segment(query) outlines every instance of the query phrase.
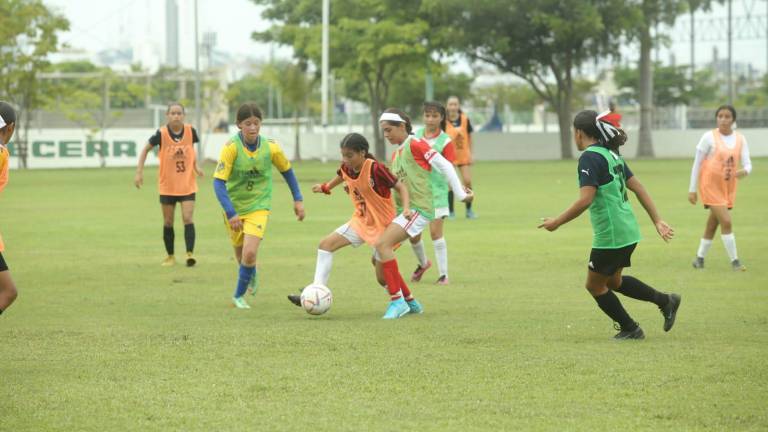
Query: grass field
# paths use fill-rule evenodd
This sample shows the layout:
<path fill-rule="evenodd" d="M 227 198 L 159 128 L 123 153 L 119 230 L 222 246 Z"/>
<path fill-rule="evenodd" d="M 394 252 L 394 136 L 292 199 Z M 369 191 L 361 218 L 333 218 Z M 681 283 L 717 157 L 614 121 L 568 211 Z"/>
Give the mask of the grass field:
<path fill-rule="evenodd" d="M 8 248 L 4 254 L 21 293 L 15 305 L 0 317 L 0 431 L 222 430 L 413 430 L 424 431 L 469 430 L 768 430 L 768 271 L 766 267 L 766 203 L 768 199 L 768 159 L 755 159 L 753 175 L 741 183 L 734 221 L 740 256 L 750 270 L 733 274 L 720 240 L 715 241 L 703 272 L 690 267 L 704 225 L 705 211 L 686 202 L 690 161 L 634 161 L 630 165 L 652 194 L 664 218 L 676 228 L 677 237 L 669 245 L 660 240 L 636 200 L 634 204 L 644 237 L 628 272 L 658 288 L 682 293 L 683 301 L 674 330 L 664 334 L 661 315 L 653 305 L 621 297 L 626 307 L 647 333 L 645 342 L 614 343 L 612 326 L 583 287 L 591 238 L 587 214 L 552 234 L 536 229 L 540 217 L 557 215 L 578 196 L 575 162 L 482 163 L 475 166 L 478 220 L 457 219 L 447 223 L 452 285 L 435 287 L 433 269 L 413 289 L 427 313 L 390 322 L 380 320 L 388 300 L 373 278 L 367 248 L 337 252 L 330 282 L 335 304 L 326 316 L 311 317 L 288 303 L 284 296 L 311 282 L 317 242 L 352 213 L 345 195 L 311 195 L 309 185 L 330 178 L 336 166 L 301 162 L 295 168 L 306 196 L 307 219 L 301 224 L 293 219 L 288 188 L 278 176 L 273 215 L 259 257 L 261 288 L 249 312 L 228 307 L 237 271 L 206 168 L 196 214 L 198 267 L 163 268 L 162 225 L 152 169 L 141 192 L 132 187 L 133 169 L 75 170 L 11 172 L 11 183 L 0 199 L 0 230 Z M 406 277 L 416 265 L 409 247 L 397 255 Z M 177 218 L 176 248 L 183 251 L 183 227 Z"/>

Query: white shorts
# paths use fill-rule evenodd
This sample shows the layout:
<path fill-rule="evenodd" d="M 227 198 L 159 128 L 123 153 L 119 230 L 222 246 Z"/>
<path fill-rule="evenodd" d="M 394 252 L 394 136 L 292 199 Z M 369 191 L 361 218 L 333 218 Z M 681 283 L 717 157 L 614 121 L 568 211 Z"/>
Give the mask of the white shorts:
<path fill-rule="evenodd" d="M 450 215 L 450 211 L 448 207 L 442 207 L 440 208 L 436 208 L 435 211 L 435 219 L 442 219 L 447 217 Z"/>
<path fill-rule="evenodd" d="M 335 232 L 349 241 L 352 247 L 356 248 L 366 243 L 350 225 L 349 223 L 346 223 L 336 229 Z M 373 256 L 376 260 L 380 261 L 378 258 L 378 254 L 376 250 L 372 248 L 373 250 Z"/>
<path fill-rule="evenodd" d="M 414 211 L 410 220 L 406 219 L 401 212 L 397 217 L 391 222 L 398 225 L 404 229 L 410 237 L 415 237 L 422 233 L 428 227 L 431 221 L 419 213 Z"/>

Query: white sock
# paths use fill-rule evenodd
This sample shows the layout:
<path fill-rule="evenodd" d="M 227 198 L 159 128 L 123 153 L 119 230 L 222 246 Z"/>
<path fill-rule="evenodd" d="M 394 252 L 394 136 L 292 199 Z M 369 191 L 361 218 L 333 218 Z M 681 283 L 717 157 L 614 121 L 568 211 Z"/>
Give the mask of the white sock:
<path fill-rule="evenodd" d="M 433 241 L 438 270 L 440 276 L 448 276 L 448 260 L 447 243 L 444 237 Z"/>
<path fill-rule="evenodd" d="M 728 234 L 720 235 L 731 262 L 738 259 L 735 237 L 733 233 Z"/>
<path fill-rule="evenodd" d="M 313 283 L 318 284 L 327 285 L 328 280 L 330 275 L 333 259 L 333 253 L 324 250 L 318 249 L 317 253 L 317 257 L 315 274 Z"/>
<path fill-rule="evenodd" d="M 712 244 L 712 240 L 703 238 L 700 240 L 700 244 L 697 253 L 697 257 L 704 258 L 707 254 Z"/>
<path fill-rule="evenodd" d="M 411 243 L 412 248 L 421 267 L 425 267 L 428 261 L 425 253 L 423 240 L 421 240 L 417 243 Z"/>

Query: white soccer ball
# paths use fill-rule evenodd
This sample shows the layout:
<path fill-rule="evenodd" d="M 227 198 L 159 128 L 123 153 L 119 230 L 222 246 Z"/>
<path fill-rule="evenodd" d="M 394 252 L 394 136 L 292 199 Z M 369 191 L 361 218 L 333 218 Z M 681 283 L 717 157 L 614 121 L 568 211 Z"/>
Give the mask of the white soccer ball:
<path fill-rule="evenodd" d="M 300 298 L 301 298 L 301 304 L 306 312 L 312 315 L 321 315 L 327 312 L 330 308 L 332 304 L 332 294 L 329 288 L 323 285 L 317 284 L 310 284 L 302 290 Z"/>

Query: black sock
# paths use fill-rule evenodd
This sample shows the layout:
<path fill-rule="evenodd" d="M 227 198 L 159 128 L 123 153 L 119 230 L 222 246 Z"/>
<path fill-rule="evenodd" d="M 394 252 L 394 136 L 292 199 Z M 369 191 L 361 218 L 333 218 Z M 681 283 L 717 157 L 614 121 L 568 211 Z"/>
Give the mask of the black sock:
<path fill-rule="evenodd" d="M 604 294 L 594 298 L 601 310 L 613 320 L 618 323 L 623 331 L 633 331 L 638 325 L 629 315 L 624 308 L 616 295 L 610 290 Z"/>
<path fill-rule="evenodd" d="M 163 226 L 163 238 L 165 246 L 166 251 L 168 255 L 174 255 L 174 245 L 175 235 L 174 231 L 173 226 Z"/>
<path fill-rule="evenodd" d="M 450 213 L 454 213 L 454 196 L 453 191 L 449 191 L 448 194 L 448 199 L 449 209 Z"/>
<path fill-rule="evenodd" d="M 195 228 L 193 223 L 185 224 L 184 229 L 185 242 L 186 246 L 186 251 L 191 253 L 194 249 L 195 239 Z"/>
<path fill-rule="evenodd" d="M 660 307 L 666 306 L 669 301 L 669 296 L 666 294 L 658 291 L 639 280 L 631 276 L 622 276 L 622 282 L 620 287 L 616 291 L 628 297 L 653 303 Z"/>
<path fill-rule="evenodd" d="M 469 211 L 472 209 L 472 202 L 467 202 L 466 204 L 465 202 L 466 210 Z"/>
<path fill-rule="evenodd" d="M 2 315 L 3 311 L 4 310 L 0 309 L 0 315 Z"/>

